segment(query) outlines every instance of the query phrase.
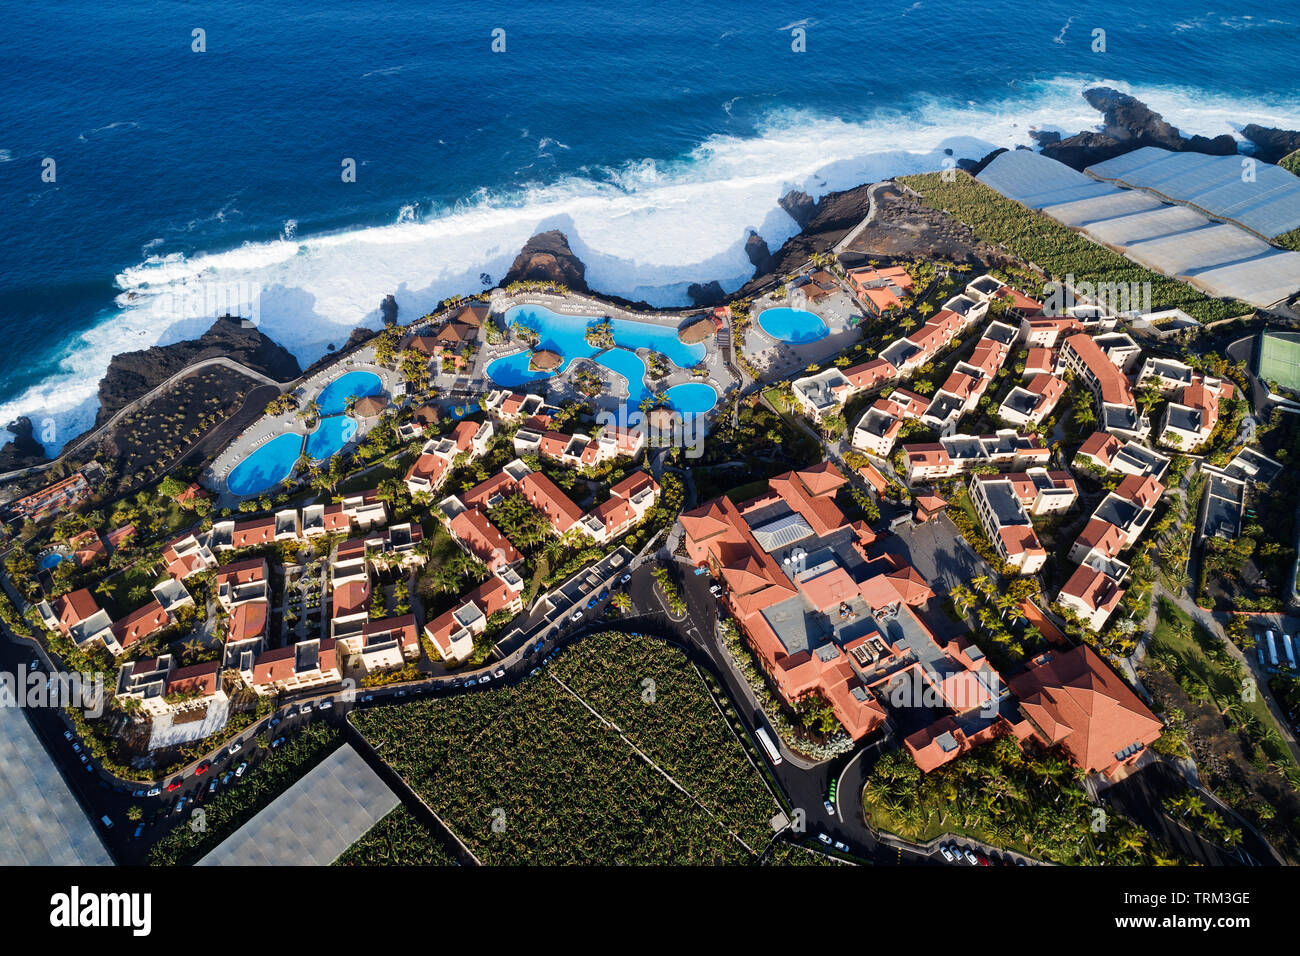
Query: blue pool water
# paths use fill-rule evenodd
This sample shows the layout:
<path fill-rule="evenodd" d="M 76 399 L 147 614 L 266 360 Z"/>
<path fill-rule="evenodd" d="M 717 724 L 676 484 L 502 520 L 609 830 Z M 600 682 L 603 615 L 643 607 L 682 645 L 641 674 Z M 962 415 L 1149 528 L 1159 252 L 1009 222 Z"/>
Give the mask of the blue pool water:
<path fill-rule="evenodd" d="M 645 365 L 633 350 L 645 347 L 660 352 L 679 368 L 689 368 L 699 363 L 706 353 L 703 344 L 686 345 L 679 340 L 676 329 L 632 320 L 612 319 L 612 332 L 617 348 L 605 352 L 594 361 L 629 379 L 629 405 L 637 406 L 647 393 L 644 386 Z M 572 359 L 595 356 L 599 350 L 588 344 L 585 335 L 592 318 L 557 313 L 540 306 L 516 306 L 506 313 L 504 321 L 507 328 L 515 322 L 535 330 L 539 336 L 539 347 L 557 352 L 565 358 L 557 372 L 565 370 Z M 550 377 L 555 372 L 529 370 L 530 352 L 522 351 L 496 360 L 487 367 L 487 375 L 502 387 L 515 387 Z"/>
<path fill-rule="evenodd" d="M 351 396 L 363 397 L 381 394 L 382 390 L 382 381 L 378 375 L 372 372 L 359 370 L 346 373 L 335 379 L 320 392 L 316 399 L 321 416 L 334 416 L 343 414 L 346 410 L 347 399 Z"/>
<path fill-rule="evenodd" d="M 663 395 L 670 406 L 682 414 L 686 418 L 707 412 L 717 404 L 717 393 L 711 386 L 701 383 L 683 383 L 669 388 Z"/>
<path fill-rule="evenodd" d="M 646 368 L 644 361 L 633 352 L 620 348 L 607 350 L 592 361 L 624 377 L 628 383 L 628 394 L 627 405 L 632 408 L 638 408 L 643 399 L 649 394 L 644 383 Z"/>
<path fill-rule="evenodd" d="M 763 330 L 771 336 L 785 342 L 800 344 L 815 342 L 825 337 L 829 331 L 824 321 L 817 315 L 807 311 L 788 308 L 770 308 L 760 313 L 758 320 Z"/>
<path fill-rule="evenodd" d="M 58 552 L 51 552 L 40 559 L 39 566 L 42 570 L 51 570 L 69 557 Z"/>
<path fill-rule="evenodd" d="M 303 440 L 301 435 L 294 433 L 285 433 L 271 440 L 251 453 L 232 469 L 225 482 L 232 493 L 241 496 L 257 494 L 271 488 L 288 477 L 302 450 Z"/>
<path fill-rule="evenodd" d="M 303 453 L 315 461 L 321 461 L 329 458 L 338 453 L 355 435 L 357 428 L 357 421 L 343 414 L 323 418 L 316 429 L 307 437 Z"/>

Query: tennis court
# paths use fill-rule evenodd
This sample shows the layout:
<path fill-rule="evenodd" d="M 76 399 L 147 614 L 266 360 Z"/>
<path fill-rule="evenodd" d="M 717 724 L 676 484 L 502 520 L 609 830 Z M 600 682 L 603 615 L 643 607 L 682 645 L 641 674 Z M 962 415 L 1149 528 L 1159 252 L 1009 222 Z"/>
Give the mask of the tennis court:
<path fill-rule="evenodd" d="M 1300 334 L 1290 333 L 1263 333 L 1261 337 L 1259 365 L 1259 377 L 1267 382 L 1275 382 L 1282 388 L 1295 392 L 1300 392 Z"/>

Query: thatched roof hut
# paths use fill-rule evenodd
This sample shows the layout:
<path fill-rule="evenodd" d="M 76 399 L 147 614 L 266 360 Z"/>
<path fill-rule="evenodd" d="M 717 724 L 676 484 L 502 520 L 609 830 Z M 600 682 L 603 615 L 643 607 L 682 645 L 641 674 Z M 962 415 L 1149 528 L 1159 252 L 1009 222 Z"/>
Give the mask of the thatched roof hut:
<path fill-rule="evenodd" d="M 559 368 L 563 361 L 563 356 L 553 350 L 545 349 L 537 349 L 531 353 L 529 366 L 531 370 L 542 371 L 551 371 Z"/>
<path fill-rule="evenodd" d="M 368 418 L 375 417 L 382 413 L 388 404 L 387 398 L 381 395 L 373 395 L 360 398 L 353 407 L 353 413 L 359 417 Z"/>
<path fill-rule="evenodd" d="M 714 318 L 710 316 L 702 316 L 679 329 L 678 336 L 681 342 L 688 345 L 701 343 L 716 333 L 717 329 L 717 324 Z"/>

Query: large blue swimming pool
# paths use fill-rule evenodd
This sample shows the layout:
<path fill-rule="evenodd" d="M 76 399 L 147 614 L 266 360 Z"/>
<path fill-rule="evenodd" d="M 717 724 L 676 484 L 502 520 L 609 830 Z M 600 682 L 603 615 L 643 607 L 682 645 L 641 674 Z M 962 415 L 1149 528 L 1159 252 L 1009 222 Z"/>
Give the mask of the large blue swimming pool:
<path fill-rule="evenodd" d="M 798 344 L 804 344 L 817 341 L 825 337 L 829 331 L 824 321 L 812 312 L 787 308 L 769 308 L 759 314 L 758 319 L 761 328 L 769 335 L 782 341 Z"/>
<path fill-rule="evenodd" d="M 339 415 L 345 413 L 348 397 L 355 396 L 359 398 L 381 394 L 384 385 L 378 375 L 370 371 L 357 370 L 346 373 L 335 379 L 322 389 L 316 399 L 320 416 L 325 417 Z"/>
<path fill-rule="evenodd" d="M 304 437 L 296 433 L 284 433 L 257 448 L 232 469 L 226 479 L 227 488 L 236 495 L 243 496 L 258 494 L 273 487 L 289 476 L 302 450 Z"/>
<path fill-rule="evenodd" d="M 660 352 L 678 367 L 689 368 L 699 363 L 707 352 L 702 344 L 686 345 L 679 340 L 676 329 L 632 320 L 612 319 L 612 333 L 618 348 L 601 355 L 597 362 L 629 379 L 629 405 L 637 405 L 646 394 L 644 386 L 644 364 L 633 352 L 638 348 L 648 348 Z M 539 336 L 539 347 L 554 351 L 563 356 L 564 361 L 557 371 L 563 371 L 572 359 L 595 356 L 598 350 L 587 343 L 585 335 L 592 318 L 556 313 L 541 306 L 516 306 L 506 313 L 504 320 L 507 329 L 515 322 L 535 330 Z M 496 383 L 504 387 L 515 387 L 549 377 L 554 373 L 529 370 L 530 352 L 523 351 L 496 360 L 487 367 L 487 374 Z"/>
<path fill-rule="evenodd" d="M 44 570 L 49 570 L 56 567 L 65 560 L 69 560 L 70 556 L 54 551 L 47 554 L 40 559 L 39 567 Z"/>
<path fill-rule="evenodd" d="M 357 422 L 345 414 L 322 418 L 317 428 L 307 437 L 303 453 L 315 461 L 321 461 L 329 458 L 338 453 L 355 435 L 357 428 Z"/>
<path fill-rule="evenodd" d="M 670 387 L 664 394 L 668 404 L 686 418 L 707 412 L 717 404 L 717 392 L 710 386 L 703 383 L 689 382 Z"/>

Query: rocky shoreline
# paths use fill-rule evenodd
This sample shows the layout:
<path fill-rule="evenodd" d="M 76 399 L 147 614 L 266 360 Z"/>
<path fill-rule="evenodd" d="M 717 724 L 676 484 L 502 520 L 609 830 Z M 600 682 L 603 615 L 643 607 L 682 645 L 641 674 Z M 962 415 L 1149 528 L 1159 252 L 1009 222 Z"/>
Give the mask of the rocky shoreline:
<path fill-rule="evenodd" d="M 192 363 L 223 355 L 281 382 L 293 380 L 304 372 L 291 354 L 256 328 L 236 318 L 222 317 L 201 338 L 114 356 L 99 386 L 100 407 L 94 428 L 111 418 L 114 413 Z M 841 191 L 829 193 L 817 200 L 798 190 L 789 191 L 778 202 L 801 229 L 775 252 L 752 230 L 745 240 L 745 251 L 754 267 L 754 276 L 731 295 L 714 279 L 702 279 L 687 289 L 695 309 L 745 297 L 802 266 L 813 254 L 827 251 L 868 214 L 870 183 Z M 1030 132 L 1042 153 L 1077 170 L 1144 146 L 1220 155 L 1237 154 L 1239 145 L 1231 135 L 1187 137 L 1136 98 L 1105 86 L 1085 90 L 1084 97 L 1102 116 L 1101 130 L 1083 131 L 1064 138 L 1057 132 Z M 585 266 L 560 230 L 549 230 L 529 238 L 500 284 L 531 280 L 559 283 L 576 292 L 596 294 L 619 307 L 651 311 L 652 305 L 589 289 Z M 31 421 L 23 418 L 7 425 L 16 438 L 0 447 L 0 473 L 46 462 Z M 1241 129 L 1260 161 L 1275 162 L 1300 148 L 1300 132 L 1248 124 Z M 324 354 L 310 369 L 330 363 L 374 334 L 358 327 L 342 349 Z M 979 159 L 957 158 L 957 165 L 975 175 L 1005 149 L 1000 148 Z M 383 306 L 386 325 L 396 320 L 396 304 L 390 295 Z"/>

